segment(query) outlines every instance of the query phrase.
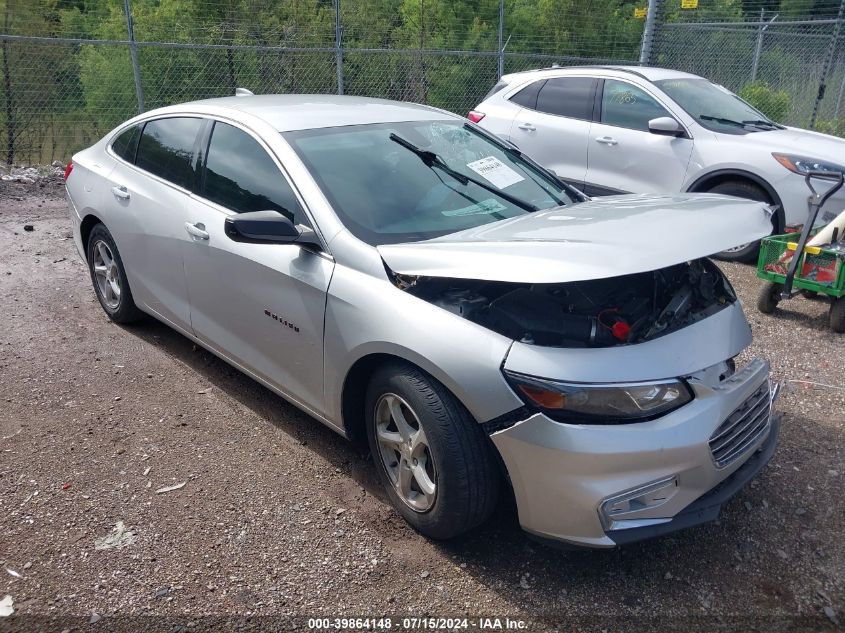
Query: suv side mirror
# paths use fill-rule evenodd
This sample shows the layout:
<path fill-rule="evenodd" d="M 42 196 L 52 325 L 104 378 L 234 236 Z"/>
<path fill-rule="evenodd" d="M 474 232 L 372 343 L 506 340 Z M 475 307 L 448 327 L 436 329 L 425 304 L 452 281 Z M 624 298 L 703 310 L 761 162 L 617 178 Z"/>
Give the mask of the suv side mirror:
<path fill-rule="evenodd" d="M 655 118 L 649 121 L 648 124 L 649 131 L 654 134 L 677 137 L 686 136 L 686 132 L 679 122 L 673 118 L 668 116 Z"/>
<path fill-rule="evenodd" d="M 224 225 L 224 232 L 234 241 L 252 242 L 291 243 L 295 242 L 300 238 L 301 232 L 293 223 L 290 218 L 277 211 L 271 210 L 265 210 L 243 213 L 226 218 Z"/>

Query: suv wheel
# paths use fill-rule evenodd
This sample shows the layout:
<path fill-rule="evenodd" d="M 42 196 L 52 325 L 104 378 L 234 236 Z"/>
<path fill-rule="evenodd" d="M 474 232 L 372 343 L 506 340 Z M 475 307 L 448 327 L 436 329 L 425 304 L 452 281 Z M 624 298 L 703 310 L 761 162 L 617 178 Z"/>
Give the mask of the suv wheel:
<path fill-rule="evenodd" d="M 733 196 L 761 202 L 772 203 L 767 193 L 760 187 L 752 183 L 740 180 L 723 182 L 707 190 L 707 192 Z M 748 263 L 756 260 L 759 252 L 759 242 L 744 244 L 718 253 L 717 257 L 722 260 Z"/>
<path fill-rule="evenodd" d="M 489 441 L 476 421 L 443 385 L 417 368 L 403 363 L 392 363 L 379 369 L 372 378 L 366 396 L 366 418 L 368 442 L 382 483 L 392 504 L 411 526 L 428 537 L 442 539 L 455 537 L 481 524 L 496 507 L 500 478 Z"/>

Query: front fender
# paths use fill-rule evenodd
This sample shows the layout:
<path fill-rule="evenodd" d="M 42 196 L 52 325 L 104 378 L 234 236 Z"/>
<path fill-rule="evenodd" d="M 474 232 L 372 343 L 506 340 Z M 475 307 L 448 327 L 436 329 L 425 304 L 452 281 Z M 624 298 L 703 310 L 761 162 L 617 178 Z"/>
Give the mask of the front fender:
<path fill-rule="evenodd" d="M 344 382 L 349 371 L 358 360 L 372 354 L 388 354 L 411 362 L 430 374 L 447 387 L 479 422 L 485 422 L 523 406 L 506 382 L 500 369 L 513 341 L 415 297 L 397 288 L 390 282 L 338 265 L 334 274 L 327 299 L 325 335 L 325 399 L 328 418 L 342 427 L 342 403 Z"/>

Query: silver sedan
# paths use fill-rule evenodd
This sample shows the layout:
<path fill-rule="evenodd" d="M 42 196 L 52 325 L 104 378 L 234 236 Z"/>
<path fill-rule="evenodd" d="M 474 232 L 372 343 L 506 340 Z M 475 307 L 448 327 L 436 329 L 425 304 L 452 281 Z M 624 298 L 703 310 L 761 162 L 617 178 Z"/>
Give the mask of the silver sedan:
<path fill-rule="evenodd" d="M 96 295 L 109 318 L 124 325 L 151 314 L 350 439 L 367 441 L 390 501 L 412 526 L 431 538 L 450 538 L 474 528 L 490 515 L 502 491 L 512 490 L 523 528 L 537 537 L 584 546 L 610 547 L 714 519 L 723 503 L 753 477 L 773 455 L 778 429 L 767 362 L 757 359 L 738 367 L 734 359 L 751 341 L 751 332 L 730 283 L 707 256 L 769 234 L 772 210 L 763 204 L 715 195 L 619 196 L 591 201 L 511 146 L 461 118 L 431 107 L 363 98 L 289 95 L 227 97 L 154 110 L 128 121 L 73 158 L 65 177 L 77 249 L 88 265 Z"/>

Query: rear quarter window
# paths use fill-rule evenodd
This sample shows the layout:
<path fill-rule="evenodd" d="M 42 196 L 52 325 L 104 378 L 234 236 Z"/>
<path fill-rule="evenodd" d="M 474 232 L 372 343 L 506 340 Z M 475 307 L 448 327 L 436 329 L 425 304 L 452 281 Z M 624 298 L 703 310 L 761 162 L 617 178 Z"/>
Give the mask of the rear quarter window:
<path fill-rule="evenodd" d="M 533 82 L 512 96 L 509 101 L 531 109 L 537 109 L 537 100 L 540 90 L 545 83 L 545 80 L 541 80 Z"/>
<path fill-rule="evenodd" d="M 141 127 L 140 125 L 135 125 L 121 132 L 113 141 L 111 146 L 112 150 L 116 155 L 130 163 L 134 163 Z"/>

